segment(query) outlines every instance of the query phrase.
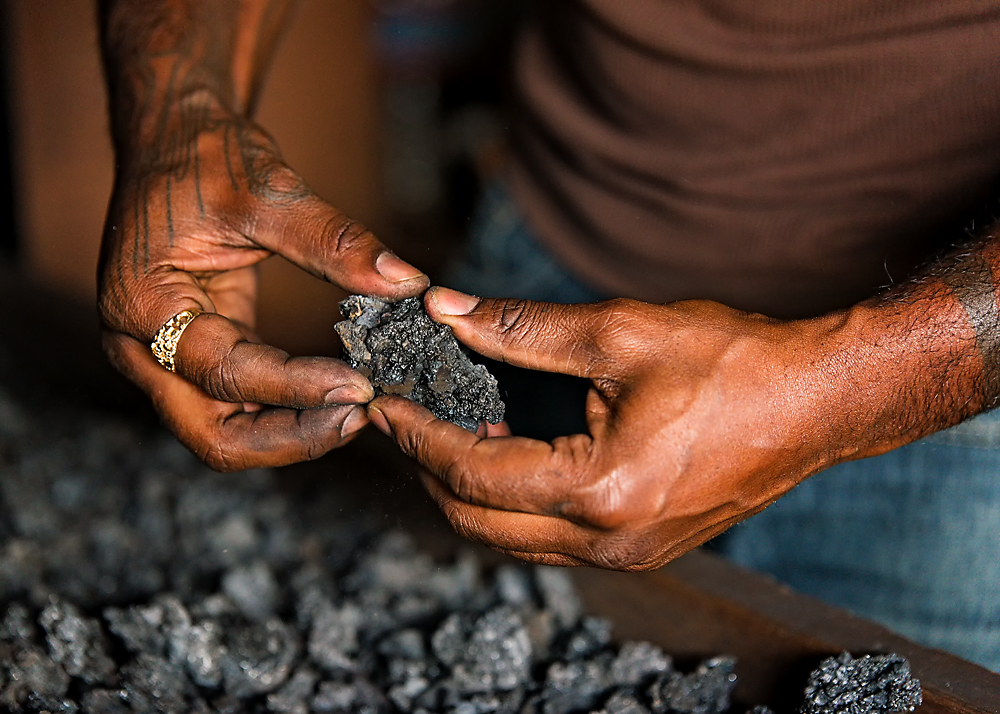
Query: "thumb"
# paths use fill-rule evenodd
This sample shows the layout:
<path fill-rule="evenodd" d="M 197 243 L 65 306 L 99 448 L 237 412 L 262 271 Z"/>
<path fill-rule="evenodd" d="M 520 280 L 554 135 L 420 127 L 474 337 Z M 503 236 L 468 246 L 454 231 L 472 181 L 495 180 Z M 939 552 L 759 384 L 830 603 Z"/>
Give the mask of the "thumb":
<path fill-rule="evenodd" d="M 434 287 L 426 293 L 425 302 L 428 313 L 434 320 L 451 326 L 457 338 L 475 351 L 487 357 L 520 367 L 590 378 L 603 377 L 609 361 L 603 346 L 608 342 L 605 329 L 613 312 L 606 303 L 568 305 L 512 299 L 478 298 L 446 288 Z"/>
<path fill-rule="evenodd" d="M 353 293 L 379 296 L 395 300 L 420 294 L 430 284 L 427 276 L 392 253 L 365 226 L 332 207 L 310 191 L 297 200 L 270 204 L 265 219 L 254 225 L 254 240 L 263 247 L 282 256 L 302 268 Z"/>

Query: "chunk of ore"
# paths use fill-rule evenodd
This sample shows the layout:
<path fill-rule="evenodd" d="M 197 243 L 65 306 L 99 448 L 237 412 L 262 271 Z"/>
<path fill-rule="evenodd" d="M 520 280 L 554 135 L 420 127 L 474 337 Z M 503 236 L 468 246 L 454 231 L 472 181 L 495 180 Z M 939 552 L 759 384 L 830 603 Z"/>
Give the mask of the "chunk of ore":
<path fill-rule="evenodd" d="M 370 379 L 377 397 L 384 394 L 403 396 L 427 408 L 439 419 L 449 421 L 474 432 L 482 420 L 496 425 L 503 419 L 505 406 L 500 397 L 495 377 L 482 365 L 473 364 L 462 350 L 450 327 L 435 322 L 427 315 L 420 298 L 408 298 L 394 304 L 370 296 L 352 295 L 340 303 L 340 310 L 345 319 L 334 326 L 344 345 L 345 357 L 349 364 Z"/>
<path fill-rule="evenodd" d="M 836 657 L 831 657 L 821 662 L 819 667 L 810 674 L 805 691 L 805 701 L 800 711 L 804 714 L 887 714 L 891 712 L 911 712 L 923 702 L 920 681 L 913 677 L 907 660 L 895 654 L 870 655 L 854 658 L 847 651 Z"/>

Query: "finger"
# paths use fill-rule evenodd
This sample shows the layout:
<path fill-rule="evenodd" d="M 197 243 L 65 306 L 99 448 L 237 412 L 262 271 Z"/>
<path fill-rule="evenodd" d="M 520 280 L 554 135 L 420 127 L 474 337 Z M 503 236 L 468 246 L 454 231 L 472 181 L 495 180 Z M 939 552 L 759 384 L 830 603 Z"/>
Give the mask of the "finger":
<path fill-rule="evenodd" d="M 572 550 L 571 543 L 588 540 L 590 535 L 584 528 L 557 517 L 506 511 L 468 504 L 457 497 L 446 484 L 432 474 L 422 471 L 421 478 L 429 493 L 444 513 L 457 533 L 463 537 L 486 545 L 494 549 L 539 554 Z"/>
<path fill-rule="evenodd" d="M 442 510 L 452 526 L 461 536 L 505 553 L 533 562 L 560 565 L 588 565 L 619 570 L 647 570 L 660 564 L 642 540 L 628 535 L 614 535 L 577 525 L 561 518 L 493 509 L 466 503 L 457 498 L 445 485 L 431 474 L 423 473 L 421 476 L 426 488 Z"/>
<path fill-rule="evenodd" d="M 374 395 L 371 385 L 364 377 L 339 360 L 326 357 L 292 357 L 287 353 L 274 347 L 249 341 L 238 327 L 220 314 L 202 314 L 190 323 L 178 343 L 175 361 L 179 372 L 217 400 L 232 402 L 251 402 L 296 408 L 308 408 L 338 404 L 357 404 L 369 402 Z"/>
<path fill-rule="evenodd" d="M 579 484 L 585 482 L 592 465 L 591 439 L 584 435 L 560 438 L 551 444 L 521 437 L 482 438 L 448 422 L 436 419 L 428 410 L 408 400 L 397 397 L 381 397 L 369 404 L 369 416 L 378 427 L 393 437 L 402 450 L 444 481 L 453 492 L 465 502 L 506 510 L 549 515 L 570 515 L 563 511 L 577 500 Z"/>
<path fill-rule="evenodd" d="M 601 347 L 608 339 L 606 332 L 616 316 L 613 303 L 566 305 L 522 300 L 478 298 L 445 288 L 434 287 L 425 296 L 426 309 L 433 319 L 451 326 L 457 338 L 476 352 L 493 359 L 529 369 L 564 373 L 582 377 L 604 377 L 608 366 L 608 358 Z"/>
<path fill-rule="evenodd" d="M 317 458 L 352 438 L 368 422 L 363 409 L 355 406 L 339 406 L 299 411 L 290 409 L 265 409 L 247 412 L 242 405 L 214 400 L 185 379 L 160 367 L 144 344 L 122 334 L 105 331 L 104 336 L 105 349 L 114 365 L 148 394 L 164 422 L 180 441 L 212 468 L 223 471 L 284 465 Z"/>
<path fill-rule="evenodd" d="M 664 537 L 652 531 L 625 530 L 612 533 L 577 525 L 565 520 L 531 514 L 508 512 L 467 504 L 456 498 L 447 487 L 432 475 L 424 473 L 422 478 L 426 487 L 457 532 L 464 537 L 510 555 L 533 562 L 557 565 L 587 565 L 616 570 L 641 571 L 657 568 L 700 544 L 725 528 L 718 526 L 707 528 L 688 539 L 672 539 L 669 535 Z"/>
<path fill-rule="evenodd" d="M 255 225 L 254 238 L 256 242 L 317 276 L 334 283 L 353 293 L 376 295 L 396 300 L 421 294 L 428 287 L 429 279 L 418 269 L 395 256 L 365 226 L 333 208 L 312 193 L 299 200 L 267 205 L 267 220 Z"/>

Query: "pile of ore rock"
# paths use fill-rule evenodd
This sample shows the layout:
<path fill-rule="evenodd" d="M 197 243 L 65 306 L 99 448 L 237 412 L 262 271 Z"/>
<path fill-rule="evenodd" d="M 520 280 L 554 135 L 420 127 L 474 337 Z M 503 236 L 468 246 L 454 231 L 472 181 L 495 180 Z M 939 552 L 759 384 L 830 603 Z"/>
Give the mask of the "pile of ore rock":
<path fill-rule="evenodd" d="M 710 658 L 691 672 L 677 671 L 668 655 L 646 642 L 612 643 L 610 621 L 584 615 L 566 570 L 505 564 L 489 573 L 467 552 L 448 563 L 435 562 L 401 532 L 380 532 L 362 517 L 337 517 L 338 506 L 313 497 L 302 502 L 278 492 L 266 470 L 222 476 L 207 471 L 169 437 L 141 434 L 130 426 L 98 416 L 38 424 L 0 391 L 0 710 L 16 712 L 201 712 L 529 714 L 667 714 L 716 714 L 728 710 L 735 679 L 733 657 Z M 815 672 L 805 712 L 858 712 L 857 703 L 876 703 L 875 711 L 912 709 L 921 694 L 904 661 L 846 657 Z"/>

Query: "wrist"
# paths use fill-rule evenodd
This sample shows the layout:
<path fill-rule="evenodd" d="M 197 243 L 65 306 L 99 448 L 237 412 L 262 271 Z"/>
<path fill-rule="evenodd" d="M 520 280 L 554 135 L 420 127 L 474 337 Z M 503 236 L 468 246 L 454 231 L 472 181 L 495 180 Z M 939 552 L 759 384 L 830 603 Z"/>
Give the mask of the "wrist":
<path fill-rule="evenodd" d="M 218 92 L 207 87 L 195 87 L 158 103 L 152 102 L 129 113 L 126 121 L 116 121 L 113 133 L 118 173 L 124 173 L 167 164 L 183 155 L 197 150 L 198 137 L 204 132 L 215 130 L 227 124 L 242 124 L 246 120 L 221 98 Z M 126 100 L 122 104 L 135 106 L 134 101 Z M 112 114 L 119 114 L 116 107 Z"/>
<path fill-rule="evenodd" d="M 959 422 L 981 409 L 974 397 L 974 375 L 979 368 L 975 356 L 968 348 L 968 326 L 962 320 L 961 308 L 948 295 L 936 291 L 919 299 L 903 301 L 869 300 L 849 309 L 804 322 L 806 333 L 812 336 L 816 358 L 806 360 L 805 370 L 823 400 L 817 408 L 825 422 L 834 463 L 881 454 Z"/>

